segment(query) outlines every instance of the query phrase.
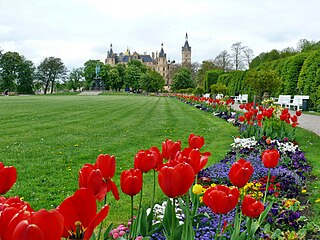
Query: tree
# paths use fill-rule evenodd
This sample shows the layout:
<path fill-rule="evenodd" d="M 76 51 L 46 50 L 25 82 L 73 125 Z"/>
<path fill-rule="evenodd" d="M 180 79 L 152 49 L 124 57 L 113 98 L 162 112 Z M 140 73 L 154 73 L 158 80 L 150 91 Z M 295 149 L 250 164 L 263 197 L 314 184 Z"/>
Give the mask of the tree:
<path fill-rule="evenodd" d="M 106 65 L 102 62 L 99 60 L 89 60 L 84 63 L 84 67 L 83 71 L 84 71 L 83 75 L 85 78 L 85 88 L 88 89 L 90 88 L 95 77 L 97 77 L 96 74 L 96 66 L 99 66 L 100 68 L 99 76 L 101 79 L 107 90 L 108 89 L 112 86 L 110 86 L 110 82 L 108 78 L 108 73 L 111 69 L 111 67 L 110 65 Z"/>
<path fill-rule="evenodd" d="M 243 59 L 247 67 L 249 68 L 249 66 L 253 58 L 254 54 L 253 55 L 253 50 L 250 48 L 246 46 L 244 46 L 243 49 Z"/>
<path fill-rule="evenodd" d="M 22 61 L 19 67 L 18 79 L 17 92 L 20 94 L 33 94 L 34 92 L 34 83 L 33 85 L 35 72 L 35 67 L 32 61 L 25 59 L 22 55 Z"/>
<path fill-rule="evenodd" d="M 234 63 L 235 70 L 238 70 L 243 69 L 243 55 L 242 57 L 243 49 L 245 47 L 243 47 L 241 42 L 236 42 L 238 43 L 234 43 L 231 47 L 232 55 L 231 53 L 232 60 Z"/>
<path fill-rule="evenodd" d="M 173 80 L 172 82 L 171 89 L 174 91 L 182 89 L 193 88 L 194 86 L 191 76 L 191 72 L 188 68 L 184 67 L 181 67 L 173 76 Z"/>
<path fill-rule="evenodd" d="M 140 68 L 134 64 L 130 64 L 132 65 L 128 65 L 128 66 L 126 69 L 125 79 L 125 83 L 126 89 L 130 89 L 131 87 L 132 91 L 134 91 L 138 90 L 140 87 L 140 80 L 142 73 Z"/>
<path fill-rule="evenodd" d="M 225 72 L 226 72 L 232 69 L 232 65 L 231 58 L 230 54 L 225 50 L 221 52 L 220 53 L 214 60 L 214 63 L 217 67 L 221 69 Z"/>
<path fill-rule="evenodd" d="M 165 84 L 165 80 L 157 71 L 153 70 L 149 70 L 149 71 L 141 76 L 140 83 L 141 88 L 148 93 L 151 92 L 158 92 L 158 91 L 163 89 Z"/>
<path fill-rule="evenodd" d="M 120 79 L 119 80 L 118 91 L 120 91 L 122 87 L 123 88 L 124 87 L 125 79 L 126 69 L 126 65 L 121 63 L 119 63 L 113 68 L 117 69 L 119 76 Z"/>
<path fill-rule="evenodd" d="M 3 91 L 6 89 L 10 91 L 16 91 L 17 84 L 19 71 L 19 67 L 22 61 L 22 59 L 18 52 L 14 52 L 5 52 L 0 59 L 0 66 L 1 86 L 1 91 Z"/>
<path fill-rule="evenodd" d="M 211 92 L 212 93 L 215 95 L 217 94 L 221 94 L 226 95 L 228 90 L 227 86 L 221 83 L 216 83 L 218 84 L 213 84 L 210 86 Z"/>
<path fill-rule="evenodd" d="M 209 70 L 219 69 L 219 68 L 215 63 L 213 60 L 204 60 L 200 66 L 200 67 L 197 72 L 195 79 L 196 84 L 201 87 L 205 87 L 205 80 L 206 72 Z"/>
<path fill-rule="evenodd" d="M 121 82 L 121 79 L 118 71 L 117 68 L 112 68 L 109 73 L 109 80 L 111 84 L 111 87 L 112 89 L 117 91 L 117 90 L 121 91 L 120 90 L 123 86 L 123 82 Z"/>
<path fill-rule="evenodd" d="M 16 52 L 7 52 L 1 55 L 0 62 L 0 88 L 2 92 L 6 89 L 10 91 L 18 91 L 18 93 L 29 93 L 27 94 L 33 93 L 33 87 L 34 67 L 33 63 L 25 58 L 25 57 Z"/>
<path fill-rule="evenodd" d="M 71 90 L 75 91 L 79 90 L 82 86 L 83 85 L 82 81 L 84 72 L 83 73 L 83 68 L 73 68 L 69 74 L 68 80 L 66 84 L 67 84 L 68 89 L 73 89 Z"/>
<path fill-rule="evenodd" d="M 245 83 L 249 86 L 251 87 L 255 94 L 256 94 L 262 99 L 263 94 L 266 93 L 270 96 L 272 92 L 276 91 L 278 87 L 279 87 L 281 83 L 281 79 L 275 71 L 267 70 L 259 70 L 261 71 L 254 70 L 250 70 L 246 76 Z"/>
<path fill-rule="evenodd" d="M 207 72 L 206 70 L 205 77 L 205 91 L 208 92 L 210 91 L 210 86 L 213 84 L 217 83 L 219 76 L 224 73 L 222 70 L 208 70 Z"/>
<path fill-rule="evenodd" d="M 52 95 L 56 81 L 61 80 L 65 77 L 67 70 L 62 61 L 60 58 L 52 57 L 47 57 L 43 60 L 42 60 L 37 68 L 37 73 L 39 80 L 43 83 L 44 87 L 44 94 L 46 94 L 50 87 L 50 92 Z"/>

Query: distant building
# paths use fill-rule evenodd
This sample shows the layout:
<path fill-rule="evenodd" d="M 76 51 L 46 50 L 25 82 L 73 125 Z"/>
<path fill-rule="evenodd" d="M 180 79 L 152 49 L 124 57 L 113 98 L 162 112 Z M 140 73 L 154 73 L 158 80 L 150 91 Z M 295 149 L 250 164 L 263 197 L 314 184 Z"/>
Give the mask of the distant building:
<path fill-rule="evenodd" d="M 119 63 L 127 64 L 131 60 L 133 59 L 141 61 L 142 63 L 161 74 L 164 78 L 166 82 L 166 86 L 169 87 L 172 82 L 172 71 L 175 67 L 175 61 L 171 61 L 167 59 L 167 55 L 164 51 L 163 46 L 162 42 L 160 52 L 153 53 L 153 51 L 151 56 L 145 53 L 144 54 L 140 54 L 136 52 L 131 53 L 127 47 L 126 53 L 122 53 L 122 52 L 118 54 L 113 52 L 113 47 L 110 43 L 110 48 L 107 53 L 107 57 L 105 60 L 105 64 L 110 64 L 108 65 L 114 66 Z M 184 47 L 183 45 L 182 50 L 182 65 L 185 63 L 191 63 L 191 48 L 188 42 L 188 35 L 186 34 Z"/>

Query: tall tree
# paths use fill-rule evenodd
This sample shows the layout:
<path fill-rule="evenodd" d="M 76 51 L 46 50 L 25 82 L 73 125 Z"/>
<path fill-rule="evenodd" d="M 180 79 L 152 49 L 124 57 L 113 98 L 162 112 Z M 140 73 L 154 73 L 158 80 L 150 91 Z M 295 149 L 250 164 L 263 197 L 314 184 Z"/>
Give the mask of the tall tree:
<path fill-rule="evenodd" d="M 25 59 L 22 55 L 22 61 L 19 67 L 18 79 L 17 92 L 20 94 L 33 94 L 34 92 L 34 83 L 35 67 L 32 61 Z"/>
<path fill-rule="evenodd" d="M 17 84 L 19 71 L 19 67 L 22 61 L 22 57 L 16 52 L 5 52 L 0 59 L 0 66 L 1 86 L 1 91 L 3 91 L 7 89 L 9 91 L 16 91 Z"/>
<path fill-rule="evenodd" d="M 18 93 L 33 93 L 33 88 L 34 66 L 32 62 L 28 60 L 23 56 L 16 52 L 5 52 L 0 58 L 0 87 L 1 91 L 6 89 L 10 91 L 18 91 Z"/>
<path fill-rule="evenodd" d="M 238 43 L 234 43 L 231 47 L 231 51 L 232 51 L 231 55 L 234 65 L 235 70 L 239 70 L 243 69 L 244 66 L 243 61 L 243 49 L 242 42 L 236 42 Z"/>
<path fill-rule="evenodd" d="M 244 46 L 243 49 L 243 59 L 245 64 L 248 69 L 249 67 L 249 66 L 254 56 L 253 50 L 247 46 Z"/>
<path fill-rule="evenodd" d="M 214 62 L 213 60 L 204 60 L 200 66 L 197 72 L 195 79 L 196 84 L 200 87 L 204 87 L 205 85 L 205 79 L 206 71 L 211 70 L 218 69 L 218 68 Z"/>
<path fill-rule="evenodd" d="M 214 60 L 214 64 L 219 68 L 226 72 L 232 69 L 232 65 L 231 56 L 226 50 L 223 50 Z"/>
<path fill-rule="evenodd" d="M 39 80 L 43 83 L 44 87 L 44 94 L 48 94 L 47 93 L 50 87 L 50 92 L 52 95 L 56 81 L 61 80 L 65 77 L 67 70 L 62 61 L 60 58 L 52 57 L 47 57 L 43 60 L 42 60 L 37 68 L 37 73 Z"/>
<path fill-rule="evenodd" d="M 163 89 L 165 84 L 165 80 L 157 71 L 153 70 L 148 70 L 147 73 L 146 73 L 141 76 L 140 83 L 141 88 L 148 93 L 151 92 L 158 92 L 158 91 Z"/>
<path fill-rule="evenodd" d="M 173 80 L 172 82 L 171 89 L 174 91 L 182 89 L 193 88 L 194 86 L 192 79 L 191 72 L 188 68 L 184 67 L 181 67 L 173 76 Z"/>
<path fill-rule="evenodd" d="M 82 87 L 83 83 L 82 84 L 83 76 L 83 68 L 73 68 L 69 74 L 68 80 L 67 83 L 66 82 L 68 88 L 74 90 L 72 91 L 76 91 Z"/>
<path fill-rule="evenodd" d="M 131 88 L 133 92 L 134 91 L 138 90 L 140 87 L 140 79 L 143 73 L 142 72 L 140 68 L 134 64 L 130 64 L 132 65 L 128 65 L 128 66 L 126 69 L 125 79 L 125 83 L 126 89 L 130 89 Z"/>
<path fill-rule="evenodd" d="M 116 67 L 115 69 L 115 67 L 111 69 L 109 73 L 109 79 L 111 86 L 112 89 L 116 91 L 120 90 L 123 86 L 123 82 L 122 82 L 120 77 L 119 72 Z"/>

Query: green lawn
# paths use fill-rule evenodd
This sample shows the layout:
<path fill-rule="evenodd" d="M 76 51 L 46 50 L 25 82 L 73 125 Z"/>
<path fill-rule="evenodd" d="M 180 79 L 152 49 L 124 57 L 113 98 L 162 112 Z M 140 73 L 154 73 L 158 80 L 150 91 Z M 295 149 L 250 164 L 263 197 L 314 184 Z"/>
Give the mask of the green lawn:
<path fill-rule="evenodd" d="M 205 136 L 206 143 L 202 150 L 212 152 L 209 165 L 223 158 L 233 140 L 233 136 L 237 135 L 237 129 L 223 120 L 214 117 L 210 114 L 189 106 L 173 98 L 122 95 L 86 96 L 57 96 L 20 96 L 0 97 L 0 123 L 0 160 L 6 165 L 14 165 L 18 172 L 18 180 L 12 189 L 6 195 L 7 197 L 17 195 L 28 201 L 35 210 L 42 208 L 50 209 L 56 207 L 66 197 L 72 195 L 78 186 L 78 172 L 84 163 L 94 163 L 97 156 L 102 153 L 117 156 L 117 172 L 114 180 L 119 186 L 119 176 L 122 170 L 133 167 L 133 156 L 141 149 L 145 149 L 155 146 L 161 148 L 161 142 L 168 138 L 176 141 L 180 139 L 185 147 L 190 133 Z M 122 194 L 119 202 L 115 202 L 109 193 L 107 201 L 111 204 L 111 210 L 107 221 L 119 223 L 129 219 L 129 197 Z M 149 197 L 144 204 L 149 204 L 152 182 L 152 175 L 147 173 L 144 177 L 144 194 Z M 165 198 L 157 187 L 158 194 L 156 199 L 159 203 Z"/>

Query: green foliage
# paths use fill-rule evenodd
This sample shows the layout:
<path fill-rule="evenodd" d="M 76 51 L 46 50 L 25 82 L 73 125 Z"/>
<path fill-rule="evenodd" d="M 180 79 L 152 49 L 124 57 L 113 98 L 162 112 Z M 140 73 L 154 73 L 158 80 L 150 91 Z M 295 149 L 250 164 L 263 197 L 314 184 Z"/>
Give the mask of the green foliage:
<path fill-rule="evenodd" d="M 125 83 L 126 89 L 130 88 L 134 91 L 138 90 L 140 87 L 140 79 L 143 73 L 142 73 L 141 69 L 137 66 L 133 64 L 132 65 L 128 65 L 128 66 L 126 69 L 125 79 Z"/>
<path fill-rule="evenodd" d="M 149 93 L 150 92 L 158 92 L 158 91 L 163 89 L 165 84 L 165 80 L 159 73 L 154 70 L 148 70 L 146 73 L 141 76 L 140 83 L 140 87 L 145 91 Z"/>
<path fill-rule="evenodd" d="M 18 91 L 16 92 L 23 94 L 33 94 L 33 80 L 35 68 L 33 63 L 25 58 L 25 57 L 16 52 L 7 52 L 2 54 L 0 60 L 0 91 L 8 90 L 12 92 Z"/>
<path fill-rule="evenodd" d="M 249 93 L 249 91 L 250 89 L 245 85 L 244 80 L 245 76 L 247 73 L 247 71 L 243 71 L 237 70 L 239 71 L 233 71 L 229 73 L 221 74 L 218 79 L 218 83 L 223 84 L 227 86 L 229 95 L 237 95 L 240 93 Z"/>
<path fill-rule="evenodd" d="M 250 70 L 246 76 L 245 83 L 252 88 L 253 92 L 257 95 L 262 99 L 262 97 L 264 93 L 268 93 L 270 97 L 272 92 L 274 92 L 279 87 L 281 83 L 281 79 L 275 71 L 270 71 L 264 70 L 258 71 L 254 70 Z"/>
<path fill-rule="evenodd" d="M 121 80 L 119 73 L 117 69 L 118 68 L 112 68 L 109 73 L 109 78 L 110 84 L 112 89 L 118 91 L 116 90 L 120 91 L 120 90 L 123 86 L 124 82 L 122 81 Z"/>
<path fill-rule="evenodd" d="M 284 67 L 284 70 L 280 76 L 282 76 L 283 82 L 283 87 L 281 92 L 284 94 L 289 95 L 298 95 L 299 93 L 297 87 L 298 80 L 300 71 L 302 67 L 307 56 L 307 54 L 299 54 L 288 58 Z"/>
<path fill-rule="evenodd" d="M 210 91 L 210 86 L 213 84 L 217 83 L 219 76 L 224 73 L 222 70 L 209 70 L 205 72 L 205 90 L 206 92 Z"/>
<path fill-rule="evenodd" d="M 42 60 L 37 68 L 37 76 L 39 80 L 42 84 L 44 89 L 44 93 L 45 95 L 50 88 L 51 95 L 52 94 L 56 83 L 56 81 L 61 80 L 63 79 L 65 75 L 67 70 L 62 61 L 60 58 L 52 57 L 47 57 L 43 60 Z"/>
<path fill-rule="evenodd" d="M 73 68 L 69 74 L 69 77 L 67 82 L 66 83 L 67 89 L 75 91 L 80 90 L 80 89 L 83 85 L 83 82 L 81 81 L 83 77 L 83 68 Z"/>
<path fill-rule="evenodd" d="M 200 87 L 196 87 L 193 92 L 194 95 L 196 95 L 200 96 L 204 94 L 205 92 L 204 88 Z"/>
<path fill-rule="evenodd" d="M 315 105 L 317 100 L 317 96 L 316 95 L 317 89 L 320 84 L 320 70 L 319 72 L 320 64 L 320 50 L 316 50 L 318 51 L 313 51 L 308 54 L 308 56 L 304 62 L 303 66 L 302 66 L 298 81 L 298 92 L 303 94 L 304 95 L 310 95 L 310 99 L 313 105 Z"/>
<path fill-rule="evenodd" d="M 198 86 L 205 87 L 206 91 L 210 91 L 206 88 L 206 84 L 205 80 L 206 76 L 206 72 L 210 70 L 218 69 L 218 68 L 212 60 L 204 60 L 201 65 L 197 72 L 196 77 L 196 82 Z M 208 86 L 210 86 L 209 84 Z"/>
<path fill-rule="evenodd" d="M 108 76 L 110 69 L 111 71 L 111 67 L 110 65 L 106 65 L 102 62 L 99 60 L 89 60 L 84 63 L 84 67 L 83 71 L 84 71 L 83 75 L 85 78 L 85 88 L 89 90 L 95 77 L 97 77 L 96 74 L 96 66 L 98 65 L 100 68 L 99 76 L 102 80 L 105 85 L 106 89 L 109 89 L 111 86 L 110 82 L 107 80 L 109 80 Z"/>
<path fill-rule="evenodd" d="M 173 78 L 171 88 L 174 91 L 181 89 L 191 88 L 194 86 L 193 83 L 191 76 L 191 72 L 188 68 L 184 67 L 181 67 L 173 76 Z"/>
<path fill-rule="evenodd" d="M 221 94 L 226 95 L 228 90 L 227 86 L 221 83 L 216 83 L 218 84 L 212 84 L 210 88 L 211 88 L 211 93 L 216 94 Z"/>

